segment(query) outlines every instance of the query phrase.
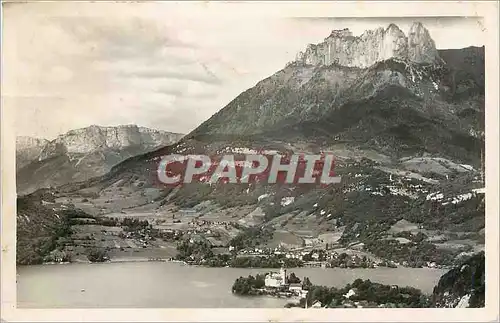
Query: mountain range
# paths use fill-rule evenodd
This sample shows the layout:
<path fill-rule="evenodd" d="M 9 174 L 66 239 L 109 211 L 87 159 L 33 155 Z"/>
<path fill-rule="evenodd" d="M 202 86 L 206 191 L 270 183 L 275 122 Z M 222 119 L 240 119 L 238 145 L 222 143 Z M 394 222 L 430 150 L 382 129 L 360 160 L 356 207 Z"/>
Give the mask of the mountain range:
<path fill-rule="evenodd" d="M 411 27 L 409 39 L 394 25 L 366 32 L 360 37 L 353 37 L 348 30 L 333 31 L 324 43 L 315 46 L 320 49 L 311 53 L 310 47 L 294 62 L 240 95 L 186 137 L 191 138 L 251 135 L 250 140 L 274 138 L 282 140 L 311 142 L 323 147 L 341 143 L 355 147 L 369 147 L 395 157 L 426 153 L 454 158 L 478 165 L 481 142 L 481 124 L 484 114 L 484 48 L 437 51 L 427 29 L 417 22 Z M 404 50 L 399 50 L 398 43 L 405 43 Z M 349 57 L 342 57 L 345 52 L 351 53 Z M 417 57 L 420 52 L 427 60 Z M 360 64 L 361 57 L 368 60 Z M 409 53 L 408 47 L 412 48 L 413 54 Z M 401 36 L 393 37 L 394 32 Z"/>
<path fill-rule="evenodd" d="M 16 141 L 17 194 L 26 194 L 45 187 L 53 187 L 73 182 L 85 181 L 92 177 L 103 175 L 109 171 L 111 167 L 130 157 L 150 151 L 176 142 L 184 135 L 163 131 L 155 130 L 134 125 L 126 125 L 114 127 L 102 127 L 94 125 L 84 128 L 73 130 L 59 136 L 51 141 L 27 137 L 18 137 Z"/>
<path fill-rule="evenodd" d="M 37 159 L 40 154 L 49 141 L 45 139 L 42 139 L 25 136 L 17 136 L 16 139 L 16 168 L 17 170 L 25 166 L 31 162 Z"/>

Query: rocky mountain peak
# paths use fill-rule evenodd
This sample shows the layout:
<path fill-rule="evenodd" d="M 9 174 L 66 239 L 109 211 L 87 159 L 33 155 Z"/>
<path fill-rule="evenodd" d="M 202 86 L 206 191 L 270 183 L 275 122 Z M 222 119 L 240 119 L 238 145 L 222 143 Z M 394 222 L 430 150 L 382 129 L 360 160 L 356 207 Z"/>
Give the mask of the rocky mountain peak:
<path fill-rule="evenodd" d="M 434 41 L 431 37 L 429 31 L 420 22 L 416 22 L 412 24 L 408 33 L 408 59 L 417 63 L 433 63 L 437 61 L 439 57 Z"/>
<path fill-rule="evenodd" d="M 428 31 L 421 23 L 417 22 L 411 26 L 408 36 L 396 25 L 392 23 L 385 28 L 381 27 L 373 30 L 368 30 L 359 36 L 353 36 L 352 32 L 347 28 L 339 30 L 333 30 L 329 36 L 322 42 L 318 44 L 309 44 L 304 52 L 298 53 L 296 61 L 307 65 L 330 65 L 334 64 L 351 67 L 357 67 L 366 68 L 378 62 L 393 58 L 405 59 L 417 63 L 434 63 L 440 60 L 434 43 Z"/>
<path fill-rule="evenodd" d="M 351 30 L 350 32 L 349 28 L 343 28 L 345 29 L 337 30 L 332 30 L 331 34 L 325 40 L 329 39 L 330 38 L 342 38 L 351 37 L 353 36 Z"/>
<path fill-rule="evenodd" d="M 396 30 L 401 31 L 397 25 L 393 23 L 390 23 L 386 29 L 387 30 Z"/>

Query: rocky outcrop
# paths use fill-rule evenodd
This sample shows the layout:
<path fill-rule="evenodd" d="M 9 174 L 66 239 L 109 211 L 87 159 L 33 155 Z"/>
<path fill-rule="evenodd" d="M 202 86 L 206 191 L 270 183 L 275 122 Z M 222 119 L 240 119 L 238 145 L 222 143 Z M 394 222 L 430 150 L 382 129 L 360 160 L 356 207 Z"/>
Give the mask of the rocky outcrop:
<path fill-rule="evenodd" d="M 149 152 L 161 147 L 170 145 L 178 141 L 184 135 L 140 127 L 133 125 L 124 125 L 115 127 L 104 127 L 94 126 L 70 131 L 47 143 L 39 150 L 39 154 L 17 171 L 17 194 L 27 194 L 40 188 L 53 187 L 73 182 L 85 181 L 90 178 L 105 174 L 114 166 L 128 158 Z"/>
<path fill-rule="evenodd" d="M 60 136 L 45 146 L 38 159 L 40 161 L 61 153 L 76 153 L 83 154 L 107 149 L 118 150 L 122 150 L 129 147 L 140 146 L 146 148 L 152 148 L 177 142 L 183 135 L 179 134 L 151 129 L 134 125 L 125 125 L 114 127 L 102 127 L 93 125 L 89 127 L 73 130 Z"/>
<path fill-rule="evenodd" d="M 34 160 L 37 159 L 43 149 L 48 143 L 49 141 L 45 139 L 42 139 L 25 136 L 18 136 L 16 139 L 16 167 L 17 169 L 21 168 L 29 163 Z"/>
<path fill-rule="evenodd" d="M 439 56 L 435 44 L 428 31 L 421 23 L 414 23 L 411 27 L 408 33 L 408 60 L 418 63 L 433 63 L 438 61 Z"/>
<path fill-rule="evenodd" d="M 452 269 L 441 277 L 433 292 L 432 301 L 434 307 L 459 308 L 464 308 L 471 307 L 476 308 L 485 306 L 485 254 L 482 252 L 471 257 L 458 266 Z"/>
<path fill-rule="evenodd" d="M 298 54 L 297 58 L 297 62 L 309 65 L 328 65 L 335 64 L 345 66 L 366 68 L 378 62 L 393 58 L 405 59 L 417 63 L 435 63 L 440 61 L 435 45 L 428 31 L 422 24 L 417 22 L 412 25 L 407 36 L 396 24 L 391 24 L 386 28 L 379 27 L 378 29 L 366 31 L 360 36 L 353 36 L 352 32 L 348 29 L 338 30 L 334 30 L 323 42 L 316 45 L 312 44 L 308 45 L 305 51 Z"/>

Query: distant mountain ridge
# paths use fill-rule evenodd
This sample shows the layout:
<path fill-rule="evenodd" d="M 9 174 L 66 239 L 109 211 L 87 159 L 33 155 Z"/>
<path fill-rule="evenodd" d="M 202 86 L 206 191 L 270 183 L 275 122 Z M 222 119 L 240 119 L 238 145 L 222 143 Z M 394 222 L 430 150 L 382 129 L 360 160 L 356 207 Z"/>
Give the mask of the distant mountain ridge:
<path fill-rule="evenodd" d="M 39 157 L 39 161 L 52 157 L 54 153 L 57 154 L 62 152 L 69 153 L 88 153 L 104 149 L 116 149 L 120 150 L 135 146 L 142 146 L 146 148 L 154 148 L 162 145 L 166 142 L 170 143 L 175 142 L 180 139 L 183 135 L 181 134 L 158 130 L 151 129 L 134 125 L 122 125 L 114 127 L 102 127 L 93 125 L 88 127 L 72 130 L 62 135 L 60 135 L 54 140 L 49 142 L 44 148 Z"/>
<path fill-rule="evenodd" d="M 49 142 L 49 140 L 37 138 L 26 136 L 17 136 L 16 139 L 16 169 L 20 169 L 28 164 L 32 161 L 38 158 L 38 157 L 44 148 Z"/>
<path fill-rule="evenodd" d="M 110 170 L 113 166 L 127 158 L 153 150 L 176 142 L 184 135 L 176 133 L 152 129 L 135 125 L 122 125 L 114 127 L 104 127 L 93 125 L 88 127 L 72 130 L 51 141 L 40 139 L 22 137 L 18 138 L 16 150 L 18 161 L 17 184 L 19 193 L 26 193 L 43 187 L 56 186 L 68 183 L 86 180 L 92 177 L 99 176 Z"/>

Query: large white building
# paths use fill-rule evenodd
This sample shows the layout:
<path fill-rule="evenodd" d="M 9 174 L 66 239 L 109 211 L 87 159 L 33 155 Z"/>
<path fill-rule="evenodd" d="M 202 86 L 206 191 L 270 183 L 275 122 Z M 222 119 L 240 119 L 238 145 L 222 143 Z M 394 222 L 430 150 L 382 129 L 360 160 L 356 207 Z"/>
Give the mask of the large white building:
<path fill-rule="evenodd" d="M 277 272 L 272 272 L 267 274 L 265 278 L 265 286 L 268 287 L 281 287 L 285 285 L 286 285 L 286 270 L 282 268 L 281 268 L 279 273 Z"/>

